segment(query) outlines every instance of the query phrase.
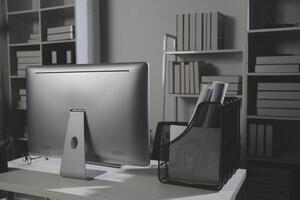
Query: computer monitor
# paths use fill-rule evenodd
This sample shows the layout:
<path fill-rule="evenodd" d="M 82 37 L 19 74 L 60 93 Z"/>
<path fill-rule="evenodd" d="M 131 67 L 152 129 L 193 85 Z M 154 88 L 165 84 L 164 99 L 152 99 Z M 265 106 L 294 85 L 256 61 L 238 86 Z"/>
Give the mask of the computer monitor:
<path fill-rule="evenodd" d="M 149 150 L 148 105 L 148 65 L 145 63 L 125 63 L 121 64 L 77 65 L 29 67 L 27 70 L 27 90 L 29 154 L 54 157 L 61 157 L 64 149 L 64 141 L 71 109 L 81 109 L 85 110 L 87 133 L 85 136 L 85 141 L 86 161 L 91 163 L 126 164 L 144 166 L 149 164 L 150 148 Z"/>

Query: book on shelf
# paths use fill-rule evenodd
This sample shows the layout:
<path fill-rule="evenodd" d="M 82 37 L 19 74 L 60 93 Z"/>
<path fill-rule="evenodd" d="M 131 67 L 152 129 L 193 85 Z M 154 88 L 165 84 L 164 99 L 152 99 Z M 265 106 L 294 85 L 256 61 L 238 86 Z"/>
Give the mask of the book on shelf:
<path fill-rule="evenodd" d="M 168 79 L 169 93 L 172 94 L 174 93 L 174 72 L 173 61 L 169 61 L 168 64 Z"/>
<path fill-rule="evenodd" d="M 197 13 L 196 16 L 196 50 L 201 51 L 203 51 L 203 13 Z"/>
<path fill-rule="evenodd" d="M 26 102 L 27 100 L 27 96 L 23 95 L 20 95 L 20 101 Z"/>
<path fill-rule="evenodd" d="M 71 50 L 66 50 L 66 64 L 72 64 L 72 56 L 73 58 L 72 54 L 73 54 Z"/>
<path fill-rule="evenodd" d="M 177 51 L 183 51 L 184 47 L 183 43 L 184 27 L 183 20 L 184 22 L 184 15 L 180 14 L 179 14 L 177 15 L 176 16 L 176 29 L 177 43 L 176 41 L 177 47 Z"/>
<path fill-rule="evenodd" d="M 300 100 L 300 90 L 299 92 L 283 91 L 273 92 L 275 91 L 269 92 L 271 91 L 258 91 L 257 94 L 257 98 L 260 99 L 271 99 L 278 100 L 282 99 L 287 100 Z"/>
<path fill-rule="evenodd" d="M 181 81 L 180 73 L 181 71 L 181 63 L 179 62 L 175 62 L 174 65 L 174 93 L 176 94 L 180 94 L 181 90 L 181 83 L 180 85 Z"/>
<path fill-rule="evenodd" d="M 70 25 L 66 26 L 59 26 L 55 27 L 47 28 L 47 34 L 49 35 L 53 34 L 57 34 L 66 33 L 75 32 L 75 26 L 73 25 Z"/>
<path fill-rule="evenodd" d="M 33 33 L 31 34 L 30 35 L 30 40 L 39 40 L 40 38 L 40 34 L 38 33 Z"/>
<path fill-rule="evenodd" d="M 202 83 L 210 83 L 215 81 L 219 81 L 229 83 L 240 83 L 241 81 L 241 76 L 202 76 L 201 79 L 202 79 Z"/>
<path fill-rule="evenodd" d="M 195 74 L 194 69 L 194 64 L 193 62 L 189 62 L 189 76 L 188 74 L 189 78 L 189 82 L 190 88 L 188 89 L 190 89 L 189 93 L 191 94 L 195 94 L 195 79 L 194 79 L 195 77 L 194 72 Z"/>
<path fill-rule="evenodd" d="M 27 102 L 25 101 L 18 101 L 17 105 L 17 109 L 22 110 L 26 110 L 27 108 Z"/>
<path fill-rule="evenodd" d="M 251 123 L 250 125 L 249 123 L 248 139 L 248 152 L 249 156 L 256 156 L 256 152 L 257 146 L 256 148 L 257 140 L 257 127 L 255 123 Z"/>
<path fill-rule="evenodd" d="M 57 51 L 51 51 L 51 64 L 58 64 L 57 57 Z"/>
<path fill-rule="evenodd" d="M 288 91 L 300 91 L 300 83 L 291 83 L 293 82 L 287 83 L 263 83 L 259 82 L 258 84 L 257 82 L 257 90 L 261 91 L 265 90 L 270 91 L 283 91 L 281 90 Z"/>
<path fill-rule="evenodd" d="M 40 51 L 38 50 L 27 50 L 25 51 L 16 51 L 16 55 L 18 58 L 21 57 L 40 57 L 41 55 Z"/>
<path fill-rule="evenodd" d="M 297 118 L 300 117 L 300 109 L 283 109 L 267 108 L 257 108 L 257 115 L 263 116 L 286 117 L 293 117 Z"/>
<path fill-rule="evenodd" d="M 192 87 L 190 84 L 190 69 L 191 71 L 190 66 L 190 62 L 185 62 L 184 67 L 185 65 L 185 94 L 192 94 L 190 90 L 190 87 Z"/>
<path fill-rule="evenodd" d="M 274 127 L 271 125 L 266 125 L 265 128 L 265 156 L 268 157 L 272 157 L 273 155 L 273 147 L 274 139 L 273 141 L 274 135 L 273 130 L 274 132 Z"/>
<path fill-rule="evenodd" d="M 210 12 L 208 13 L 207 14 L 207 50 L 211 50 L 212 49 L 211 46 L 211 19 L 212 13 Z"/>
<path fill-rule="evenodd" d="M 181 62 L 180 69 L 180 92 L 181 94 L 185 94 L 185 62 Z"/>
<path fill-rule="evenodd" d="M 264 156 L 265 142 L 265 128 L 264 124 L 258 124 L 257 127 L 257 156 L 262 157 Z"/>
<path fill-rule="evenodd" d="M 255 65 L 255 72 L 260 73 L 298 73 L 299 71 L 299 64 L 270 64 L 268 65 Z"/>
<path fill-rule="evenodd" d="M 26 95 L 26 89 L 19 89 L 19 95 Z"/>
<path fill-rule="evenodd" d="M 208 29 L 207 22 L 207 17 L 208 19 L 207 13 L 204 13 L 203 16 L 203 49 L 204 51 L 208 50 L 207 45 L 208 47 L 207 42 L 207 27 Z"/>
<path fill-rule="evenodd" d="M 190 14 L 184 14 L 184 33 L 183 37 L 184 41 L 184 49 L 182 49 L 186 51 L 190 50 Z"/>
<path fill-rule="evenodd" d="M 36 63 L 36 64 L 41 62 L 41 58 L 39 57 L 17 57 L 17 63 L 20 64 L 27 64 Z"/>
<path fill-rule="evenodd" d="M 17 72 L 17 76 L 25 76 L 26 74 L 26 70 L 20 69 L 18 69 Z"/>
<path fill-rule="evenodd" d="M 300 101 L 298 100 L 272 100 L 258 99 L 257 102 L 257 108 L 277 108 L 294 109 L 300 109 Z M 281 97 L 284 98 L 286 97 Z"/>
<path fill-rule="evenodd" d="M 70 40 L 74 39 L 74 33 L 72 32 L 68 33 L 63 33 L 57 34 L 47 35 L 47 40 L 50 41 L 65 40 Z"/>
<path fill-rule="evenodd" d="M 195 91 L 195 94 L 199 94 L 200 92 L 200 88 L 201 70 L 200 68 L 205 65 L 205 62 L 203 61 L 196 61 L 193 63 L 194 67 L 194 75 L 195 89 L 194 87 Z"/>
<path fill-rule="evenodd" d="M 296 55 L 280 55 L 276 56 L 260 56 L 256 57 L 256 64 L 299 64 L 300 62 L 300 56 Z"/>
<path fill-rule="evenodd" d="M 29 38 L 28 43 L 32 43 L 35 44 L 40 42 L 40 39 L 30 39 Z"/>
<path fill-rule="evenodd" d="M 197 50 L 196 47 L 196 26 L 197 26 L 196 22 L 197 14 L 190 14 L 190 50 L 193 51 Z"/>
<path fill-rule="evenodd" d="M 241 91 L 242 89 L 242 85 L 237 83 L 229 83 L 228 86 L 228 91 Z M 202 82 L 201 85 L 206 84 L 210 84 L 213 82 Z"/>
<path fill-rule="evenodd" d="M 211 50 L 216 50 L 225 48 L 224 47 L 224 29 L 225 17 L 222 13 L 218 12 L 212 12 L 211 15 Z"/>

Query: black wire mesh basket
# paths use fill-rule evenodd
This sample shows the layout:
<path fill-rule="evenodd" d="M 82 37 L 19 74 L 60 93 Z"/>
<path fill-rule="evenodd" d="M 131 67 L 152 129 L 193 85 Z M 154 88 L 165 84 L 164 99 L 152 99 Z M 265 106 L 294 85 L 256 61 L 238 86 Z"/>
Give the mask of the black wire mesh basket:
<path fill-rule="evenodd" d="M 219 190 L 223 187 L 236 171 L 239 167 L 240 135 L 240 102 L 237 97 L 225 98 L 224 104 L 207 102 L 199 104 L 193 118 L 189 124 L 180 122 L 162 122 L 158 123 L 156 135 L 159 139 L 158 166 L 158 177 L 161 182 L 165 183 L 202 188 L 213 190 Z M 179 136 L 172 138 L 171 130 L 179 126 L 185 126 L 183 131 Z"/>

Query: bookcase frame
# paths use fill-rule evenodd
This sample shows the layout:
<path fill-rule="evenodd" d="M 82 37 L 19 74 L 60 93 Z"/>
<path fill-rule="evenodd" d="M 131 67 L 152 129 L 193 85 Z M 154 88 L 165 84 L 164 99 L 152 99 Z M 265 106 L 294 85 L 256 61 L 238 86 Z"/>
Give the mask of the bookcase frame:
<path fill-rule="evenodd" d="M 272 54 L 288 53 L 297 54 L 300 50 L 300 38 L 299 36 L 300 30 L 299 26 L 289 27 L 276 27 L 276 24 L 292 24 L 300 22 L 300 17 L 299 13 L 300 5 L 300 1 L 286 0 L 265 1 L 257 0 L 247 0 L 247 21 L 246 40 L 245 67 L 246 73 L 244 78 L 247 92 L 244 97 L 245 107 L 245 112 L 247 139 L 247 167 L 255 166 L 274 167 L 293 171 L 296 175 L 291 187 L 295 190 L 288 199 L 299 199 L 300 193 L 295 188 L 297 184 L 300 172 L 300 149 L 296 150 L 294 156 L 289 157 L 285 157 L 285 152 L 280 152 L 272 157 L 267 157 L 249 156 L 249 132 L 248 127 L 250 123 L 265 124 L 273 124 L 286 127 L 300 123 L 300 118 L 272 116 L 260 116 L 256 114 L 257 82 L 282 82 L 286 81 L 295 82 L 300 82 L 300 73 L 255 73 L 255 60 L 257 56 L 264 56 Z M 272 132 L 281 136 L 279 137 L 290 137 L 291 143 L 296 143 L 300 146 L 300 137 L 296 134 L 287 134 Z M 282 141 L 279 140 L 279 145 L 289 146 L 285 144 L 280 144 Z M 269 18 L 265 16 L 273 16 Z"/>
<path fill-rule="evenodd" d="M 64 47 L 72 49 L 73 53 L 73 64 L 96 64 L 100 63 L 100 12 L 100 5 L 98 0 L 8 0 L 5 1 L 6 11 L 6 22 L 9 28 L 7 34 L 8 62 L 8 81 L 9 121 L 8 134 L 17 140 L 13 146 L 10 160 L 22 156 L 23 153 L 27 153 L 28 149 L 27 143 L 28 139 L 24 134 L 24 129 L 27 119 L 26 110 L 19 110 L 16 106 L 19 96 L 19 89 L 26 89 L 26 76 L 17 76 L 17 71 L 16 52 L 24 50 L 39 50 L 41 55 L 40 65 L 49 65 L 51 60 L 49 51 Z M 67 40 L 47 41 L 47 28 L 66 25 L 74 24 L 76 33 L 80 31 L 80 34 L 75 34 L 75 39 Z M 33 43 L 28 41 L 29 37 L 31 33 L 40 33 L 40 39 Z M 89 46 L 86 44 L 94 44 Z M 88 55 L 86 51 L 90 53 Z"/>

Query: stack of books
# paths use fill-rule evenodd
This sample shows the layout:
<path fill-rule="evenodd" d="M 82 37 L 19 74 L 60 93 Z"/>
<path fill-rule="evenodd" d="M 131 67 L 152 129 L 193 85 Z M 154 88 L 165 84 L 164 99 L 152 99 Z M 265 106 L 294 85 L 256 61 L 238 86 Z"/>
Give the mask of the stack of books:
<path fill-rule="evenodd" d="M 47 29 L 47 39 L 48 41 L 65 40 L 70 40 L 75 38 L 75 27 L 73 25 L 70 25 L 66 26 L 52 27 Z"/>
<path fill-rule="evenodd" d="M 248 142 L 249 146 L 248 150 L 249 150 L 248 154 L 249 156 L 258 157 L 272 157 L 275 155 L 275 151 L 274 126 L 271 124 L 262 124 L 250 123 L 249 125 L 248 138 Z"/>
<path fill-rule="evenodd" d="M 278 83 L 272 83 L 258 82 L 257 85 L 257 115 L 267 116 L 290 117 L 300 117 L 300 82 Z"/>
<path fill-rule="evenodd" d="M 261 166 L 252 165 L 247 167 L 247 199 L 256 200 L 276 200 L 278 199 L 291 200 L 293 195 L 292 182 L 293 184 L 293 174 L 292 170 L 281 168 Z"/>
<path fill-rule="evenodd" d="M 27 100 L 26 93 L 26 89 L 19 89 L 19 94 L 20 98 L 17 104 L 17 109 L 22 110 L 26 110 L 27 108 Z"/>
<path fill-rule="evenodd" d="M 224 47 L 224 25 L 225 17 L 222 13 L 218 12 L 210 12 L 208 13 L 182 14 L 176 16 L 176 24 L 177 46 L 177 51 L 205 51 L 223 49 Z"/>
<path fill-rule="evenodd" d="M 298 73 L 299 71 L 300 60 L 300 56 L 291 55 L 289 56 L 266 56 L 256 57 L 256 59 L 255 72 L 262 73 Z"/>
<path fill-rule="evenodd" d="M 200 92 L 200 81 L 201 67 L 205 64 L 204 61 L 191 61 L 187 62 L 169 62 L 168 76 L 169 80 L 169 93 L 172 94 L 199 94 Z"/>
<path fill-rule="evenodd" d="M 17 75 L 20 76 L 25 76 L 26 74 L 26 68 L 29 66 L 37 66 L 41 64 L 41 54 L 39 50 L 26 50 L 22 51 L 18 51 L 16 52 L 17 62 Z"/>
<path fill-rule="evenodd" d="M 201 89 L 203 85 L 207 84 L 211 84 L 215 81 L 218 81 L 228 83 L 228 88 L 226 94 L 227 95 L 240 95 L 242 92 L 242 77 L 240 76 L 202 76 Z"/>
<path fill-rule="evenodd" d="M 40 34 L 38 33 L 33 33 L 29 35 L 31 36 L 30 37 L 28 42 L 31 43 L 39 43 L 40 41 Z"/>

